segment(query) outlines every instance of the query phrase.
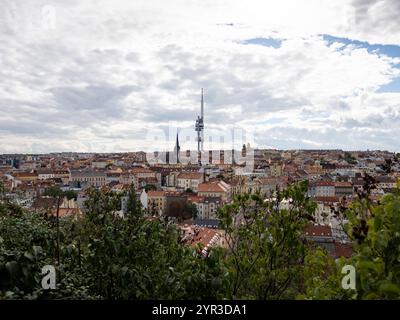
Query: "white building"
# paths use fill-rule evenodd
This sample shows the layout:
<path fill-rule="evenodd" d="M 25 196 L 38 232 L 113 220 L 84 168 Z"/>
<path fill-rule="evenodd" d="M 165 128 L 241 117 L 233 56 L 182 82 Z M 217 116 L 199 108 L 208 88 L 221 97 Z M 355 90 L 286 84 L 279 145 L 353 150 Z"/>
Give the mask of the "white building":
<path fill-rule="evenodd" d="M 204 181 L 203 176 L 203 174 L 198 172 L 181 172 L 177 177 L 177 186 L 178 188 L 182 188 L 183 190 L 190 189 L 197 193 L 198 190 L 198 185 Z"/>
<path fill-rule="evenodd" d="M 55 174 L 52 170 L 48 169 L 37 169 L 38 179 L 41 180 L 46 180 L 55 178 Z"/>

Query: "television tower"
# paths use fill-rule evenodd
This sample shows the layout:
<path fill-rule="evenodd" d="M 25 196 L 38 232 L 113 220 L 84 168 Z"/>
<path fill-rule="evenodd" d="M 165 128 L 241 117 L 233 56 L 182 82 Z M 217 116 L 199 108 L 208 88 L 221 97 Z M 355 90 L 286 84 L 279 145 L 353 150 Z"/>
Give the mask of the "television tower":
<path fill-rule="evenodd" d="M 195 126 L 195 131 L 197 132 L 198 152 L 198 161 L 201 166 L 201 153 L 204 149 L 204 96 L 203 87 L 201 90 L 201 115 L 197 117 L 196 123 Z"/>

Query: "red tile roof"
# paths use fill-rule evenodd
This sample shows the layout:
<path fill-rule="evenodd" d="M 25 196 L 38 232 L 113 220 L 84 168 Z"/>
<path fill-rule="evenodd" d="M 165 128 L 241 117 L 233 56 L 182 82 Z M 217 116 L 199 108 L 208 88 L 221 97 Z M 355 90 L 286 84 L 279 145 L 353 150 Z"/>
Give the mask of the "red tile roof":
<path fill-rule="evenodd" d="M 25 172 L 17 172 L 12 175 L 17 178 L 24 177 L 29 177 L 33 178 L 38 177 L 38 174 L 37 173 Z"/>
<path fill-rule="evenodd" d="M 332 235 L 332 231 L 330 226 L 314 225 L 308 225 L 304 230 L 306 236 L 324 236 L 331 237 Z"/>
<path fill-rule="evenodd" d="M 352 183 L 350 182 L 336 182 L 334 183 L 335 187 L 350 187 L 350 188 L 352 187 Z"/>
<path fill-rule="evenodd" d="M 352 253 L 352 245 L 349 243 L 344 244 L 339 242 L 335 242 L 335 258 L 343 257 L 347 258 L 351 257 Z"/>
<path fill-rule="evenodd" d="M 318 181 L 314 184 L 316 184 L 316 186 L 333 186 L 336 184 L 332 181 Z"/>
<path fill-rule="evenodd" d="M 202 197 L 194 195 L 190 195 L 189 197 L 188 195 L 188 201 L 195 203 L 198 203 L 203 201 L 204 199 L 204 197 Z"/>
<path fill-rule="evenodd" d="M 182 172 L 178 175 L 177 179 L 187 179 L 200 180 L 202 178 L 202 174 L 198 172 Z"/>
<path fill-rule="evenodd" d="M 148 197 L 154 197 L 171 196 L 178 196 L 182 194 L 180 192 L 172 191 L 155 190 L 147 191 Z"/>
<path fill-rule="evenodd" d="M 198 187 L 198 192 L 208 192 L 217 193 L 221 193 L 225 192 L 223 188 L 216 183 L 200 183 Z"/>
<path fill-rule="evenodd" d="M 80 215 L 81 213 L 80 209 L 78 208 L 59 208 L 59 217 L 71 216 L 76 215 Z M 55 217 L 57 214 L 57 208 L 54 208 L 51 213 L 51 215 Z"/>
<path fill-rule="evenodd" d="M 153 173 L 155 172 L 150 169 L 145 167 L 135 167 L 137 168 L 133 168 L 129 170 L 130 172 L 134 174 L 137 173 Z"/>
<path fill-rule="evenodd" d="M 164 191 L 157 191 L 151 190 L 153 191 L 148 191 L 148 197 L 161 197 L 166 195 L 166 192 Z"/>
<path fill-rule="evenodd" d="M 338 197 L 332 196 L 334 197 L 330 197 L 319 196 L 314 198 L 314 199 L 316 202 L 331 203 L 336 203 L 340 201 Z"/>

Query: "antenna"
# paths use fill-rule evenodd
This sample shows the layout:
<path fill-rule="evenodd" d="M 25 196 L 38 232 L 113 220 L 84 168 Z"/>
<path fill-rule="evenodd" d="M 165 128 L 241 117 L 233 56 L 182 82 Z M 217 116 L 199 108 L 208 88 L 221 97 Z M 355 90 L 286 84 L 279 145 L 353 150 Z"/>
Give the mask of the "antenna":
<path fill-rule="evenodd" d="M 204 132 L 203 134 L 204 128 L 204 91 L 202 87 L 201 92 L 201 115 L 197 117 L 196 123 L 195 126 L 195 131 L 197 132 L 198 152 L 198 161 L 201 166 L 201 151 L 205 150 L 204 149 L 203 147 L 204 137 Z"/>
<path fill-rule="evenodd" d="M 202 87 L 201 92 L 201 121 L 202 125 L 201 136 L 201 151 L 204 151 L 204 90 Z"/>

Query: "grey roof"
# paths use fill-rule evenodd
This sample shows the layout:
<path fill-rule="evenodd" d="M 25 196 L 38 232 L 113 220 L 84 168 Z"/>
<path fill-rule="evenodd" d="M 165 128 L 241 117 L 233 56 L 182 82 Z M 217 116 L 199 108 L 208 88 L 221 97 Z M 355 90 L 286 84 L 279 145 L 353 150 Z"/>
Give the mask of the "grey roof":
<path fill-rule="evenodd" d="M 219 222 L 221 221 L 214 219 L 196 219 L 195 221 L 194 219 L 194 224 L 202 227 L 217 228 L 219 227 Z"/>
<path fill-rule="evenodd" d="M 106 173 L 105 172 L 89 170 L 71 170 L 71 176 L 74 177 L 105 177 L 106 175 Z"/>

